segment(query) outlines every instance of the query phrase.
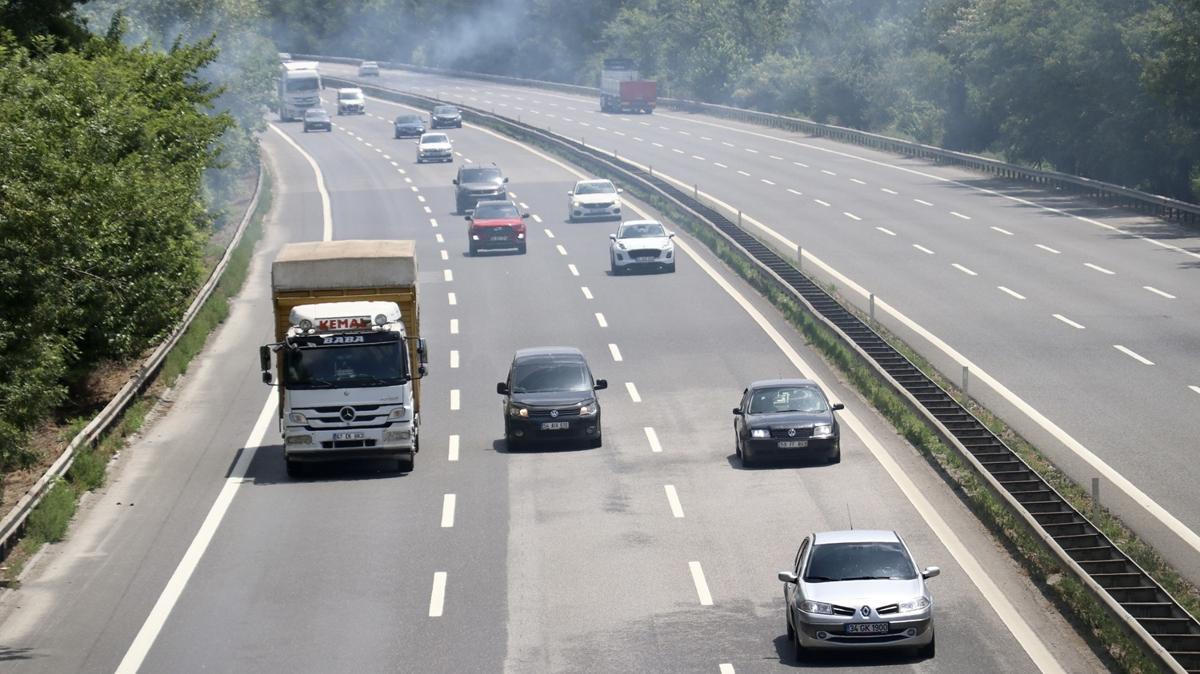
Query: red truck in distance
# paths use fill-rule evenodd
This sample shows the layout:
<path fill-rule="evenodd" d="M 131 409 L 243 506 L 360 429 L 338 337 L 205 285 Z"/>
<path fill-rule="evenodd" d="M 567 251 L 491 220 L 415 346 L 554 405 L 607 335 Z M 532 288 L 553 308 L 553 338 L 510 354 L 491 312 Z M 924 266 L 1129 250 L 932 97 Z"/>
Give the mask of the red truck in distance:
<path fill-rule="evenodd" d="M 606 112 L 628 113 L 632 112 L 651 113 L 656 106 L 657 98 L 657 82 L 652 80 L 642 80 L 633 61 L 627 58 L 608 58 L 603 61 L 600 84 L 601 94 L 601 111 Z"/>

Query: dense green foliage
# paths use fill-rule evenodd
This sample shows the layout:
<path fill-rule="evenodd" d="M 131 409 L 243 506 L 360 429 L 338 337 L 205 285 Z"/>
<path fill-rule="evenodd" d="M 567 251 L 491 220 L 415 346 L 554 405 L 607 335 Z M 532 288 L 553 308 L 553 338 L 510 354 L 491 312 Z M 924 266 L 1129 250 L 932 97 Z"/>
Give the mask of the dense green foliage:
<path fill-rule="evenodd" d="M 626 55 L 637 59 L 645 73 L 660 80 L 665 94 L 805 116 L 816 120 L 894 134 L 955 149 L 996 154 L 1013 161 L 1084 175 L 1188 199 L 1200 198 L 1200 0 L 526 0 L 362 0 L 261 0 L 274 22 L 274 34 L 282 50 L 359 56 L 594 85 L 603 56 Z"/>
<path fill-rule="evenodd" d="M 211 191 L 205 190 L 205 176 L 228 162 L 240 168 L 257 162 L 252 132 L 262 124 L 259 102 L 269 95 L 269 74 L 244 77 L 237 92 L 224 91 L 208 78 L 220 65 L 214 36 L 150 41 L 145 30 L 132 46 L 125 17 L 113 13 L 105 35 L 91 35 L 69 0 L 46 3 L 0 0 L 0 136 L 0 330 L 0 473 L 33 459 L 23 448 L 28 432 L 66 401 L 72 386 L 98 363 L 135 357 L 162 338 L 177 321 L 201 282 L 205 246 L 215 221 Z M 258 72 L 269 72 L 272 62 L 259 51 Z M 195 8 L 198 3 L 181 0 L 176 4 Z"/>

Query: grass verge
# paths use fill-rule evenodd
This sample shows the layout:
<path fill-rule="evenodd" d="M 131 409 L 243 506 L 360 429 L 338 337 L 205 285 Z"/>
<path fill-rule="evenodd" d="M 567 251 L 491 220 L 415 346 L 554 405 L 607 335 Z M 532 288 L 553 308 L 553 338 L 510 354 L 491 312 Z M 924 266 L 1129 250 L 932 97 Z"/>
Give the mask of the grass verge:
<path fill-rule="evenodd" d="M 141 429 L 161 390 L 173 384 L 203 348 L 211 332 L 225 320 L 229 312 L 229 300 L 239 292 L 247 276 L 254 248 L 263 235 L 263 218 L 270 208 L 272 200 L 271 182 L 267 173 L 264 178 L 257 206 L 220 280 L 187 329 L 166 357 L 153 385 L 132 403 L 115 425 L 99 438 L 94 446 L 80 451 L 64 477 L 56 482 L 30 514 L 23 534 L 0 568 L 0 585 L 10 585 L 34 554 L 45 544 L 62 540 L 82 495 L 103 485 L 107 466 L 112 456 L 125 446 L 127 439 Z M 88 423 L 88 419 L 77 419 L 69 425 L 64 440 L 69 441 Z"/>

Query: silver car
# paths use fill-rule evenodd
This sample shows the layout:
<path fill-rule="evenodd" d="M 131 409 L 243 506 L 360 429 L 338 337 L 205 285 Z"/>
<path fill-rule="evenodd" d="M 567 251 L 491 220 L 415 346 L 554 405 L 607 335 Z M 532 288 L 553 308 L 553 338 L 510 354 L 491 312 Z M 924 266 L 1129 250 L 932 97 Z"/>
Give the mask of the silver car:
<path fill-rule="evenodd" d="M 815 533 L 805 538 L 799 547 L 792 570 L 777 574 L 784 585 L 787 633 L 800 660 L 811 650 L 903 648 L 915 648 L 921 657 L 932 658 L 935 653 L 935 637 L 932 610 L 933 600 L 924 581 L 941 573 L 937 566 L 919 571 L 907 547 L 894 531 L 851 530 Z"/>
<path fill-rule="evenodd" d="M 669 231 L 659 222 L 652 220 L 634 220 L 622 223 L 615 234 L 610 234 L 610 270 L 614 276 L 631 270 L 656 269 L 675 272 L 675 260 L 674 233 Z"/>

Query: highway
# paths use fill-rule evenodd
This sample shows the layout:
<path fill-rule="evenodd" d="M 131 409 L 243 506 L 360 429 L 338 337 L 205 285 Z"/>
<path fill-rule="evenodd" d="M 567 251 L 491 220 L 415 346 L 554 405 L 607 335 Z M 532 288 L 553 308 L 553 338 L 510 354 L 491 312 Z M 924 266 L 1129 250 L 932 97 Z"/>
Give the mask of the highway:
<path fill-rule="evenodd" d="M 390 120 L 401 108 L 372 99 L 365 117 L 336 117 L 333 133 L 301 133 L 298 124 L 276 124 L 262 141 L 276 177 L 275 203 L 247 283 L 227 320 L 145 432 L 117 461 L 108 486 L 85 503 L 69 538 L 34 561 L 19 588 L 0 597 L 0 656 L 6 672 L 189 671 L 386 672 L 774 672 L 795 667 L 783 625 L 782 589 L 774 573 L 787 567 L 807 532 L 848 527 L 897 529 L 922 565 L 939 565 L 943 574 L 933 581 L 940 649 L 933 661 L 883 655 L 822 658 L 815 665 L 876 671 L 1095 672 L 1105 668 L 925 461 L 845 387 L 770 306 L 684 234 L 677 237 L 682 254 L 676 274 L 611 277 L 607 270 L 607 236 L 615 223 L 565 223 L 566 192 L 578 176 L 571 168 L 481 129 L 453 130 L 455 164 L 416 166 L 414 141 L 392 139 Z M 282 243 L 326 238 L 411 238 L 417 242 L 423 326 L 432 353 L 431 374 L 423 384 L 422 449 L 413 472 L 398 476 L 370 463 L 333 466 L 307 481 L 289 480 L 283 469 L 270 390 L 259 382 L 256 347 L 271 340 L 268 264 Z M 578 346 L 611 388 L 603 392 L 604 447 L 508 453 L 495 391 L 515 348 L 551 344 Z M 832 400 L 845 402 L 841 464 L 743 470 L 734 457 L 729 410 L 752 379 L 800 374 L 823 381 Z M 459 161 L 502 165 L 515 200 L 531 213 L 529 254 L 466 257 L 465 223 L 453 211 L 451 178 Z"/>
<path fill-rule="evenodd" d="M 653 115 L 614 115 L 598 112 L 598 99 L 488 82 L 385 70 L 381 78 L 363 80 L 495 111 L 572 137 L 649 167 L 744 213 L 747 226 L 784 250 L 804 249 L 806 270 L 826 280 L 865 311 L 874 292 L 879 320 L 957 383 L 964 364 L 971 366 L 969 392 L 1047 453 L 1051 460 L 1085 487 L 1097 476 L 1102 477 L 1102 500 L 1189 577 L 1200 583 L 1200 502 L 1190 496 L 1199 473 L 1191 454 L 1200 431 L 1200 285 L 1200 234 L 1195 230 L 1037 188 L 833 141 L 705 116 L 661 110 Z M 322 64 L 328 72 L 353 78 L 350 66 Z"/>

